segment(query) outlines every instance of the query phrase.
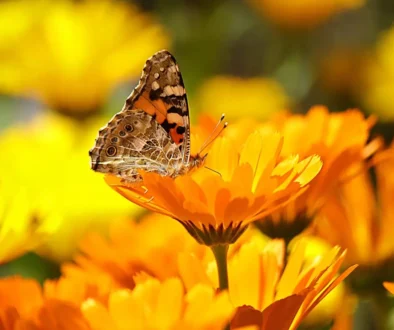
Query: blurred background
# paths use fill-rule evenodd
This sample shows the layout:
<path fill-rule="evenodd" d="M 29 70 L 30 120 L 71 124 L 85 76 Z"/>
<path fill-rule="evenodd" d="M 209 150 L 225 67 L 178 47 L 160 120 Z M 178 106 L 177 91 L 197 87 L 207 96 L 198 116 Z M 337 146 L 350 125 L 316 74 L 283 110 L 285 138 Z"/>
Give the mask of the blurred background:
<path fill-rule="evenodd" d="M 324 104 L 333 112 L 357 107 L 368 115 L 376 115 L 379 120 L 372 133 L 384 135 L 387 142 L 391 142 L 394 131 L 394 2 L 390 0 L 246 0 L 120 1 L 112 0 L 86 1 L 2 0 L 0 6 L 0 214 L 2 225 L 0 233 L 0 272 L 2 276 L 18 273 L 41 280 L 59 275 L 59 262 L 71 259 L 77 249 L 78 240 L 90 229 L 106 232 L 108 223 L 126 217 L 138 218 L 142 211 L 104 185 L 102 176 L 90 170 L 88 153 L 100 127 L 105 125 L 112 115 L 121 109 L 126 98 L 138 82 L 142 68 L 147 58 L 157 51 L 167 47 L 174 55 L 180 66 L 187 91 L 193 124 L 197 123 L 199 114 L 206 113 L 219 117 L 222 112 L 226 113 L 229 121 L 246 116 L 262 120 L 281 110 L 304 113 L 313 105 Z M 24 253 L 35 247 L 38 253 Z"/>

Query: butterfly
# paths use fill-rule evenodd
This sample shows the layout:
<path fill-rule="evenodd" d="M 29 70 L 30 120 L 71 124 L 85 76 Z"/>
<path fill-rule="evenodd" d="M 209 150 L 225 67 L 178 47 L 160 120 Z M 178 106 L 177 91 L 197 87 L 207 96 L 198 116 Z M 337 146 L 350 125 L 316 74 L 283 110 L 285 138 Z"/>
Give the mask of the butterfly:
<path fill-rule="evenodd" d="M 195 155 L 190 155 L 190 122 L 187 98 L 182 76 L 174 56 L 166 50 L 161 50 L 147 60 L 139 82 L 125 102 L 123 109 L 112 118 L 107 125 L 100 130 L 94 146 L 89 152 L 91 159 L 91 167 L 94 171 L 113 174 L 120 177 L 127 182 L 139 182 L 143 180 L 139 170 L 154 172 L 164 176 L 177 177 L 203 165 L 207 154 L 202 156 L 200 152 Z"/>

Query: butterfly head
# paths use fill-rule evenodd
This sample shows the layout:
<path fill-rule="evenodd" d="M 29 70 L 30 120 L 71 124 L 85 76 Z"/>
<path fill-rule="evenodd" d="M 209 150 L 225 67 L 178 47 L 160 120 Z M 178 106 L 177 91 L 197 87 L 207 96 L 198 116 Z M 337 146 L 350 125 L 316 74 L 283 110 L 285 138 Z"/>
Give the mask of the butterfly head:
<path fill-rule="evenodd" d="M 207 153 L 203 155 L 202 156 L 199 152 L 198 154 L 190 156 L 189 167 L 192 168 L 198 168 L 202 166 L 203 165 L 208 154 L 209 153 Z"/>

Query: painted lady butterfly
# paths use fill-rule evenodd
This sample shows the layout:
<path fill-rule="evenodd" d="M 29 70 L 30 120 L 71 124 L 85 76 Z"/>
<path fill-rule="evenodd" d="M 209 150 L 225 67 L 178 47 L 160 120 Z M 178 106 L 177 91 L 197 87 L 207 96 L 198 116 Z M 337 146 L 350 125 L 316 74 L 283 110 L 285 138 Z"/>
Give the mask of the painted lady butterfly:
<path fill-rule="evenodd" d="M 106 126 L 101 129 L 93 147 L 89 153 L 91 160 L 91 168 L 95 171 L 114 174 L 129 182 L 137 182 L 143 180 L 137 170 L 142 169 L 148 172 L 154 172 L 164 176 L 176 177 L 202 165 L 206 156 L 199 153 L 193 156 L 190 155 L 190 123 L 187 99 L 182 77 L 175 59 L 167 50 L 161 50 L 148 59 L 143 69 L 140 81 L 126 101 L 121 112 L 117 113 Z"/>

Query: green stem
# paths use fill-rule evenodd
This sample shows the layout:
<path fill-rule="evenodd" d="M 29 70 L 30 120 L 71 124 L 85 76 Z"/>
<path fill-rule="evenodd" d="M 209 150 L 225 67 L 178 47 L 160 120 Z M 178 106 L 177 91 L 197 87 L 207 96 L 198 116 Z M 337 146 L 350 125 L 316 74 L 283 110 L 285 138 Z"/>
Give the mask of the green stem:
<path fill-rule="evenodd" d="M 386 294 L 386 293 L 382 294 L 379 294 L 373 295 L 371 300 L 372 302 L 372 309 L 374 316 L 375 314 L 375 318 L 374 322 L 377 329 L 386 330 L 390 329 L 389 324 L 389 318 L 391 309 L 390 306 L 390 301 Z"/>
<path fill-rule="evenodd" d="M 219 285 L 219 289 L 220 291 L 227 290 L 229 289 L 228 278 L 228 270 L 227 259 L 229 244 L 217 244 L 219 245 L 215 245 L 211 246 L 211 249 L 214 255 L 216 261 L 218 272 Z M 230 330 L 231 327 L 229 322 L 229 324 L 227 324 L 224 330 Z"/>
<path fill-rule="evenodd" d="M 228 290 L 229 287 L 228 282 L 228 273 L 227 260 L 227 256 L 229 245 L 227 244 L 217 244 L 219 245 L 215 245 L 211 246 L 211 249 L 215 257 L 216 262 L 218 271 L 219 285 L 219 287 L 220 291 L 227 290 Z"/>

